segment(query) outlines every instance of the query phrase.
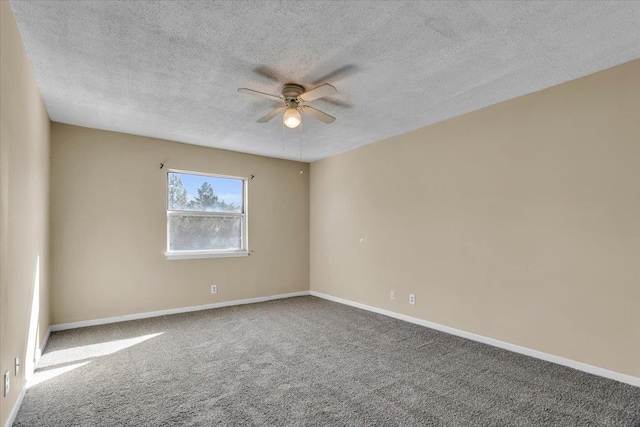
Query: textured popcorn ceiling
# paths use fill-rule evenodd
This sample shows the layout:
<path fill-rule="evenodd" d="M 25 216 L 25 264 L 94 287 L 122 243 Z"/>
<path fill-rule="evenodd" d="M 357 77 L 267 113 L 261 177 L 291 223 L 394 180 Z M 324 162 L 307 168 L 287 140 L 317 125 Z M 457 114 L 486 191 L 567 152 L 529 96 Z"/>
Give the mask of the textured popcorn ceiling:
<path fill-rule="evenodd" d="M 11 1 L 12 6 L 51 119 L 55 121 L 282 158 L 299 159 L 299 130 L 284 129 L 279 118 L 263 125 L 255 121 L 274 107 L 274 102 L 235 92 L 240 86 L 277 94 L 281 82 L 298 82 L 309 88 L 328 81 L 338 89 L 338 94 L 326 100 L 313 101 L 312 105 L 337 117 L 337 121 L 327 126 L 306 115 L 303 119 L 303 160 L 313 161 L 582 76 L 640 57 L 640 2 L 528 2 L 204 2 Z"/>

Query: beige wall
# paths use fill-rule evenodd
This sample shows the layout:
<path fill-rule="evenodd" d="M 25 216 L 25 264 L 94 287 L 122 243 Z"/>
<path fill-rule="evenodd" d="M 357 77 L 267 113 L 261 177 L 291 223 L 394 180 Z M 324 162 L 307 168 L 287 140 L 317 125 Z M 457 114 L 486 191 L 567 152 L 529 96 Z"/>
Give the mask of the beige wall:
<path fill-rule="evenodd" d="M 52 324 L 62 323 L 300 291 L 309 289 L 309 183 L 308 164 L 274 159 L 124 134 L 52 123 Z M 255 252 L 249 257 L 166 261 L 164 254 L 166 246 L 166 172 L 167 168 L 246 177 L 256 175 L 249 183 L 249 249 Z M 211 284 L 218 284 L 218 294 L 210 294 Z M 158 168 L 161 162 L 165 164 L 165 169 Z"/>
<path fill-rule="evenodd" d="M 8 397 L 3 397 L 0 386 L 0 425 L 4 426 L 25 382 L 32 372 L 37 351 L 49 327 L 48 279 L 49 275 L 49 120 L 8 1 L 0 1 L 0 289 L 0 375 L 7 371 L 11 371 L 11 389 Z M 17 355 L 21 360 L 22 366 L 18 376 L 14 376 L 14 359 Z"/>
<path fill-rule="evenodd" d="M 640 59 L 572 82 L 486 108 L 315 163 L 311 167 L 311 289 L 616 371 L 640 377 Z M 416 294 L 416 306 L 408 305 L 408 294 Z M 389 299 L 391 289 L 398 293 L 395 302 Z"/>

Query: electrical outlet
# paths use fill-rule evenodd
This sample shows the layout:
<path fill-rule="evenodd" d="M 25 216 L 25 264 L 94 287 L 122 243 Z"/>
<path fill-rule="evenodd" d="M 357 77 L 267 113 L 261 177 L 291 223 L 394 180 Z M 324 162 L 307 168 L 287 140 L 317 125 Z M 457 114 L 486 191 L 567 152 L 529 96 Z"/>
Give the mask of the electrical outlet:
<path fill-rule="evenodd" d="M 216 294 L 217 292 L 217 285 L 211 285 L 211 294 Z"/>
<path fill-rule="evenodd" d="M 19 357 L 16 357 L 15 360 L 15 375 L 17 376 L 19 373 L 20 365 L 20 361 Z"/>
<path fill-rule="evenodd" d="M 11 372 L 7 371 L 6 372 L 4 375 L 4 394 L 5 398 L 9 393 L 10 387 L 10 373 Z"/>
<path fill-rule="evenodd" d="M 410 294 L 409 297 L 409 302 L 411 305 L 415 305 L 415 296 L 414 294 Z"/>
<path fill-rule="evenodd" d="M 395 300 L 395 291 L 390 291 L 390 298 L 391 300 Z"/>

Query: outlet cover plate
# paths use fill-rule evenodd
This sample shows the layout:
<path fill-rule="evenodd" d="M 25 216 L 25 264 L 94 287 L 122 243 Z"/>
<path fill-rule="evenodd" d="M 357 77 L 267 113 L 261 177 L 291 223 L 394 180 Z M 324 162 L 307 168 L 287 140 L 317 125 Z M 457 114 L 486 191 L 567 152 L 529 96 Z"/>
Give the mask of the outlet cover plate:
<path fill-rule="evenodd" d="M 409 302 L 411 305 L 415 305 L 415 296 L 414 294 L 410 294 L 409 297 Z"/>
<path fill-rule="evenodd" d="M 211 294 L 216 294 L 217 292 L 217 285 L 211 285 Z"/>

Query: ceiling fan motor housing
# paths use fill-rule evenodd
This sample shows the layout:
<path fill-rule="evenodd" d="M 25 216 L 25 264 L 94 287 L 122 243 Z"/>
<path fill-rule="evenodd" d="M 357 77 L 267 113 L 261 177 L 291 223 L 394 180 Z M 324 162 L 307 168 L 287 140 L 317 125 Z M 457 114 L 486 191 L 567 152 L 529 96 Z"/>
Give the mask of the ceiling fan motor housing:
<path fill-rule="evenodd" d="M 295 100 L 297 97 L 305 92 L 305 89 L 301 86 L 297 84 L 287 83 L 282 86 L 281 92 L 283 97 L 288 100 Z"/>

